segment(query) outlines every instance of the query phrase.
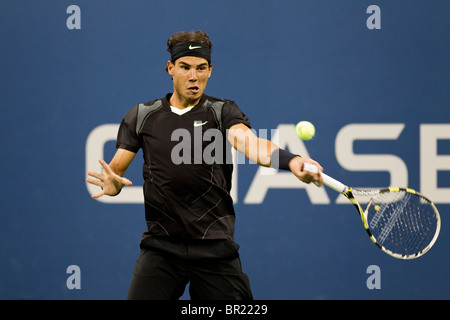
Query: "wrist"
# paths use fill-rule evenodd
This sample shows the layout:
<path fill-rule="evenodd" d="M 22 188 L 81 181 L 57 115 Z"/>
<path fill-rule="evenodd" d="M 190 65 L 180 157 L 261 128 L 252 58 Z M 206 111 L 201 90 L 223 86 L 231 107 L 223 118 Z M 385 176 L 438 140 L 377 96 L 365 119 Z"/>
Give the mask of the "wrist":
<path fill-rule="evenodd" d="M 108 195 L 114 197 L 120 194 L 123 187 L 119 189 L 117 193 L 113 195 Z M 101 190 L 103 190 L 103 187 L 101 187 Z"/>
<path fill-rule="evenodd" d="M 271 166 L 276 169 L 289 170 L 287 171 L 291 170 L 289 164 L 293 158 L 298 157 L 296 156 L 300 157 L 300 155 L 294 154 L 282 149 L 277 149 L 272 153 L 271 158 Z"/>

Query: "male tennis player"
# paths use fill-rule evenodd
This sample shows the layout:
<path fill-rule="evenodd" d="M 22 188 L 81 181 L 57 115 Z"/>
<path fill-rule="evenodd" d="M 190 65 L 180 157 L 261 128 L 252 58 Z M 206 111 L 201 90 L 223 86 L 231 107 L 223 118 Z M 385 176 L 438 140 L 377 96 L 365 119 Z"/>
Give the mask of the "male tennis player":
<path fill-rule="evenodd" d="M 242 271 L 238 250 L 239 246 L 234 241 L 235 213 L 230 195 L 232 164 L 226 161 L 226 149 L 222 154 L 220 141 L 229 141 L 234 148 L 243 153 L 253 162 L 290 171 L 305 183 L 315 182 L 322 185 L 321 166 L 315 161 L 292 154 L 279 148 L 270 141 L 259 138 L 251 132 L 249 120 L 233 101 L 211 97 L 203 94 L 212 71 L 211 53 L 212 43 L 204 31 L 174 33 L 167 43 L 171 58 L 165 69 L 173 80 L 173 92 L 160 99 L 137 105 L 126 114 L 120 126 L 117 139 L 117 151 L 109 165 L 103 160 L 99 160 L 103 167 L 102 173 L 88 172 L 88 182 L 103 189 L 92 198 L 117 195 L 124 186 L 131 185 L 131 181 L 122 177 L 139 149 L 143 148 L 144 158 L 143 176 L 144 181 L 145 215 L 148 229 L 143 235 L 140 245 L 141 251 L 136 263 L 127 299 L 180 299 L 188 282 L 191 299 L 204 299 L 240 300 L 253 298 L 248 277 Z M 303 170 L 304 163 L 313 163 L 320 169 L 319 173 L 311 173 Z M 182 135 L 192 148 L 179 150 Z M 196 133 L 205 136 L 211 131 L 210 139 L 202 139 L 199 147 Z M 215 148 L 214 161 L 204 156 L 211 153 L 211 142 Z"/>

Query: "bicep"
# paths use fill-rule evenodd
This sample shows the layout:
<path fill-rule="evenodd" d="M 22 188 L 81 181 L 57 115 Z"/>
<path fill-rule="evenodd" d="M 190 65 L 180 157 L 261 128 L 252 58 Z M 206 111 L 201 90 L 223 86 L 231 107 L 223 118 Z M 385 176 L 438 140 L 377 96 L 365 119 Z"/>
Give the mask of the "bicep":
<path fill-rule="evenodd" d="M 114 156 L 109 165 L 111 169 L 115 173 L 121 176 L 123 176 L 123 175 L 134 158 L 136 154 L 136 153 L 130 151 L 122 148 L 119 148 L 116 152 Z"/>

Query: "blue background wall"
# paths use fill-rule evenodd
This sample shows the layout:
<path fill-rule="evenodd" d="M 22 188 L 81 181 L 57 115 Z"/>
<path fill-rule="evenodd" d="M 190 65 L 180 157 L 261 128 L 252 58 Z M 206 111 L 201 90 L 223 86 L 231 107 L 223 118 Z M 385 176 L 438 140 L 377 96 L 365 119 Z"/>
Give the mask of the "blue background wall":
<path fill-rule="evenodd" d="M 281 124 L 294 125 L 301 120 L 310 120 L 316 125 L 317 135 L 313 140 L 299 144 L 333 176 L 351 185 L 369 187 L 388 185 L 391 177 L 387 171 L 351 171 L 338 161 L 336 135 L 349 124 L 403 124 L 404 128 L 397 139 L 357 141 L 353 144 L 355 154 L 390 154 L 402 160 L 407 168 L 407 179 L 409 187 L 422 191 L 426 178 L 420 173 L 434 163 L 421 163 L 426 145 L 420 145 L 422 124 L 445 124 L 443 135 L 437 142 L 437 156 L 445 161 L 450 153 L 449 85 L 450 81 L 449 2 L 445 0 L 335 1 L 330 0 L 264 1 L 248 0 L 214 1 L 98 1 L 2 1 L 0 13 L 0 135 L 2 141 L 0 211 L 0 299 L 124 299 L 127 292 L 145 223 L 143 204 L 104 203 L 91 199 L 85 183 L 87 169 L 86 159 L 88 135 L 102 124 L 117 124 L 134 104 L 161 97 L 172 90 L 172 82 L 163 69 L 169 57 L 165 45 L 171 34 L 183 30 L 206 29 L 214 43 L 213 53 L 214 71 L 207 88 L 208 95 L 234 99 L 249 117 L 255 129 L 277 129 Z M 238 165 L 236 241 L 240 244 L 244 271 L 249 275 L 256 299 L 450 299 L 450 269 L 449 201 L 445 194 L 450 186 L 450 175 L 445 163 L 437 173 L 437 186 L 445 195 L 427 194 L 431 199 L 437 198 L 443 221 L 441 235 L 435 247 L 422 258 L 412 261 L 396 260 L 379 251 L 368 239 L 352 206 L 336 203 L 335 191 L 327 189 L 328 204 L 313 204 L 305 189 L 271 188 L 258 205 L 243 202 L 258 172 L 256 164 Z M 69 290 L 66 285 L 68 265 L 78 265 L 81 270 L 81 289 Z M 366 269 L 372 265 L 380 266 L 381 290 L 368 290 Z M 68 29 L 65 22 L 72 15 L 65 10 L 73 3 L 81 8 L 81 29 Z M 369 30 L 366 24 L 370 4 L 381 8 L 381 29 Z M 137 156 L 126 175 L 137 186 L 141 185 L 141 156 Z M 109 141 L 103 149 L 108 162 L 114 153 L 114 141 Z"/>

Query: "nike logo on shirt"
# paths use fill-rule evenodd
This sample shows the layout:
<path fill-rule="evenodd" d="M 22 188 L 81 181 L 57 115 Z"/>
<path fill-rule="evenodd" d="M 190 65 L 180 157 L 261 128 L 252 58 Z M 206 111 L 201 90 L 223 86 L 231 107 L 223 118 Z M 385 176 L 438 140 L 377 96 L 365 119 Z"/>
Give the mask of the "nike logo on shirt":
<path fill-rule="evenodd" d="M 197 127 L 205 125 L 205 124 L 209 122 L 207 121 L 204 122 L 200 121 L 194 121 L 194 127 Z"/>

